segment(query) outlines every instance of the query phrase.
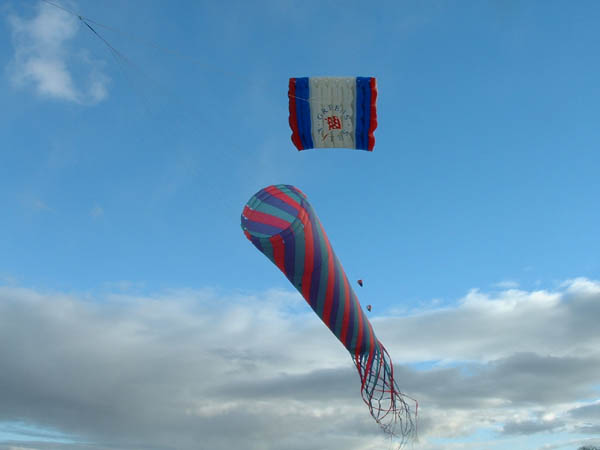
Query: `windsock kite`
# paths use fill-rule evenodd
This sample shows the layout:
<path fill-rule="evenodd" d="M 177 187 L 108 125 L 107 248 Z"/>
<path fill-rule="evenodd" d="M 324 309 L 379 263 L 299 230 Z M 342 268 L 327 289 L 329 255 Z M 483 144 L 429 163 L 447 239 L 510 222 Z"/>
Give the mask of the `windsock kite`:
<path fill-rule="evenodd" d="M 372 326 L 362 308 L 340 263 L 333 250 L 322 225 L 304 193 L 291 185 L 272 185 L 259 191 L 247 202 L 242 213 L 241 226 L 247 238 L 282 271 L 311 307 L 349 352 L 358 371 L 361 383 L 361 394 L 373 417 L 386 433 L 406 439 L 416 432 L 417 403 L 401 392 L 397 385 L 390 356 L 375 334 Z M 414 409 L 406 402 L 407 398 L 414 402 Z"/>

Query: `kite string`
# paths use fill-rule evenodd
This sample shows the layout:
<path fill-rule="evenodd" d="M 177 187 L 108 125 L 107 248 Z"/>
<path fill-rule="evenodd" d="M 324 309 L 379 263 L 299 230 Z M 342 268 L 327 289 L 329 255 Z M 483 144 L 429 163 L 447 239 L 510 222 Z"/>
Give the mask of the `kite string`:
<path fill-rule="evenodd" d="M 76 17 L 98 38 L 104 43 L 115 60 L 121 73 L 134 92 L 140 97 L 146 111 L 150 113 L 150 108 L 148 104 L 148 100 L 142 92 L 138 92 L 136 85 L 129 77 L 124 67 L 125 62 L 147 77 L 143 69 L 139 68 L 133 61 L 118 50 L 91 25 L 93 24 L 125 36 L 128 35 L 116 28 L 104 25 L 81 14 L 73 10 L 49 0 L 40 0 L 46 3 L 64 11 Z M 136 39 L 153 47 L 158 50 L 170 52 L 171 54 L 198 62 L 198 59 L 190 57 L 184 53 L 172 50 L 149 41 L 145 41 Z M 225 204 L 232 209 L 237 207 L 237 201 L 233 200 L 225 200 L 215 186 L 209 184 L 208 188 L 212 190 L 214 194 L 220 197 L 220 202 Z M 224 152 L 216 152 L 217 156 L 222 159 L 221 163 L 227 164 L 231 164 L 233 157 Z M 159 83 L 151 79 L 152 83 Z M 135 37 L 130 34 L 129 37 Z M 222 73 L 228 74 L 223 71 Z"/>
<path fill-rule="evenodd" d="M 105 43 L 112 52 L 114 52 L 124 59 L 131 63 L 129 59 L 127 58 L 113 46 L 89 24 L 93 24 L 121 35 L 126 36 L 160 51 L 172 54 L 172 55 L 192 61 L 206 68 L 210 68 L 214 71 L 241 81 L 242 77 L 237 73 L 222 70 L 222 68 L 216 65 L 206 64 L 206 60 L 194 57 L 186 53 L 176 50 L 146 39 L 142 39 L 131 33 L 127 33 L 117 28 L 103 24 L 79 13 L 78 12 L 49 0 L 40 0 L 46 3 L 62 10 L 78 18 L 83 23 L 100 39 Z M 313 100 L 321 100 L 320 96 L 313 96 L 306 98 L 288 94 L 289 97 L 299 100 L 309 102 Z"/>
<path fill-rule="evenodd" d="M 206 59 L 195 57 L 187 53 L 163 45 L 147 39 L 143 39 L 130 32 L 124 32 L 118 28 L 106 25 L 85 16 L 71 9 L 49 0 L 40 0 L 46 3 L 62 10 L 76 17 L 90 28 L 105 44 L 114 49 L 102 36 L 89 25 L 90 23 L 139 42 L 155 49 L 192 62 L 205 68 L 240 81 L 245 80 L 242 76 L 235 72 L 226 71 L 216 64 L 207 64 Z"/>
<path fill-rule="evenodd" d="M 307 98 L 295 96 L 288 93 L 288 97 L 308 102 L 312 100 L 319 99 L 321 98 L 319 97 L 311 97 Z"/>
<path fill-rule="evenodd" d="M 130 60 L 126 57 L 113 46 L 89 24 L 93 24 L 121 35 L 136 40 L 157 50 L 188 60 L 219 73 L 238 80 L 246 80 L 237 73 L 223 70 L 222 67 L 212 64 L 207 64 L 205 59 L 200 59 L 182 51 L 173 49 L 150 40 L 140 38 L 134 34 L 125 32 L 115 27 L 109 26 L 101 23 L 79 13 L 69 8 L 65 7 L 50 0 L 40 0 L 46 3 L 62 10 L 78 18 L 83 23 L 100 39 L 105 43 L 111 51 L 116 53 L 120 57 L 132 64 Z M 313 96 L 306 98 L 298 96 L 292 95 L 288 93 L 288 97 L 307 102 L 315 100 L 322 100 L 321 96 Z"/>

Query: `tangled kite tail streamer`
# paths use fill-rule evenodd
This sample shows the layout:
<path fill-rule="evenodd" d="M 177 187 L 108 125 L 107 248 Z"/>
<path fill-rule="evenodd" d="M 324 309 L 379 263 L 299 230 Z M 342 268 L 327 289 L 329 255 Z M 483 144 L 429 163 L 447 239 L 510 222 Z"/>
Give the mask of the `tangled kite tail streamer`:
<path fill-rule="evenodd" d="M 353 355 L 353 359 L 361 379 L 361 393 L 363 400 L 368 407 L 371 415 L 380 426 L 384 432 L 391 437 L 398 438 L 401 446 L 409 440 L 416 437 L 417 431 L 418 402 L 414 399 L 401 392 L 394 377 L 393 366 L 389 354 L 383 345 L 377 340 L 373 350 L 359 355 Z M 413 409 L 408 401 L 415 405 Z"/>

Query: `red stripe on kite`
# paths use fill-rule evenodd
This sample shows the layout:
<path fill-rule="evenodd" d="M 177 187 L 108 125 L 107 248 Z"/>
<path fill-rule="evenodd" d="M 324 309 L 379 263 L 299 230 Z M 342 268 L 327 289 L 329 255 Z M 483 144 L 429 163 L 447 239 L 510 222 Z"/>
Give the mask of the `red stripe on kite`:
<path fill-rule="evenodd" d="M 376 80 L 373 76 L 370 80 L 371 97 L 370 114 L 370 121 L 368 135 L 368 150 L 371 151 L 373 150 L 375 143 L 374 132 L 378 125 L 377 120 L 376 104 L 377 92 Z"/>
<path fill-rule="evenodd" d="M 261 212 L 262 211 L 252 210 L 247 205 L 244 209 L 243 213 L 248 220 L 279 228 L 284 229 L 290 226 L 290 222 L 287 221 L 273 215 Z"/>
<path fill-rule="evenodd" d="M 299 151 L 304 149 L 299 133 L 297 118 L 295 88 L 296 82 L 296 78 L 290 78 L 289 83 L 289 121 L 290 127 L 292 130 L 291 140 Z"/>
<path fill-rule="evenodd" d="M 330 329 L 335 332 L 331 322 L 331 313 L 333 305 L 334 281 L 335 270 L 334 267 L 334 257 L 330 242 L 327 237 L 322 225 L 319 220 L 318 223 L 326 243 L 328 270 L 328 274 L 325 300 L 322 320 L 327 324 Z"/>
<path fill-rule="evenodd" d="M 308 215 L 304 209 L 299 212 L 298 217 L 304 225 L 305 241 L 304 271 L 302 277 L 302 294 L 307 301 L 310 299 L 310 290 L 314 265 L 314 243 L 312 226 Z"/>
<path fill-rule="evenodd" d="M 274 235 L 269 238 L 273 248 L 273 255 L 275 263 L 280 270 L 286 275 L 285 266 L 285 246 L 281 235 Z"/>
<path fill-rule="evenodd" d="M 299 211 L 303 209 L 301 205 L 288 195 L 274 186 L 270 186 L 266 188 L 265 187 L 265 191 Z"/>

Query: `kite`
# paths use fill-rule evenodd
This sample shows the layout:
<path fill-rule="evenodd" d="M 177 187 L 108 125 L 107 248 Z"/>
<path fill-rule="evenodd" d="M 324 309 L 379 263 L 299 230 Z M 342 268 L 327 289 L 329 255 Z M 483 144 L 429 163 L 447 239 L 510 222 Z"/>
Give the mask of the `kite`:
<path fill-rule="evenodd" d="M 377 126 L 376 100 L 377 96 L 376 78 L 370 77 L 305 77 L 301 78 L 289 78 L 289 121 L 292 132 L 291 140 L 299 151 L 312 148 L 346 148 L 372 151 L 375 143 L 374 132 Z"/>
<path fill-rule="evenodd" d="M 372 310 L 372 306 L 371 304 L 367 304 L 366 308 L 368 312 L 371 312 Z M 363 287 L 363 281 L 364 280 L 360 279 L 358 281 L 357 279 L 357 284 L 361 287 Z"/>
<path fill-rule="evenodd" d="M 418 405 L 414 399 L 414 412 L 405 399 L 411 399 L 400 391 L 395 380 L 392 362 L 388 352 L 376 337 L 372 327 L 357 298 L 340 263 L 333 250 L 322 225 L 304 193 L 292 186 L 280 184 L 264 188 L 251 197 L 243 209 L 241 220 L 242 229 L 247 238 L 282 271 L 311 307 L 349 352 L 360 376 L 362 397 L 372 416 L 387 434 L 402 437 L 402 442 L 416 432 L 416 418 Z"/>

